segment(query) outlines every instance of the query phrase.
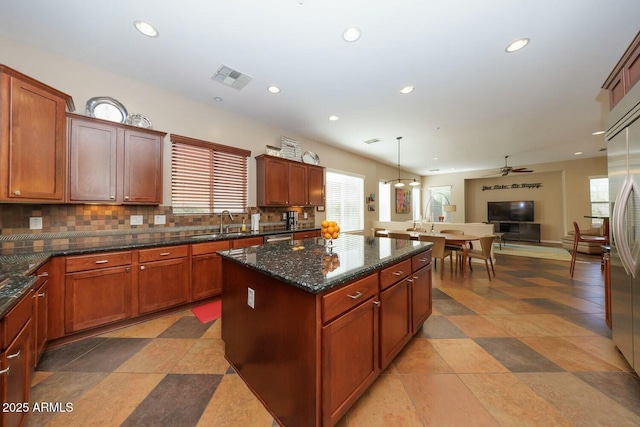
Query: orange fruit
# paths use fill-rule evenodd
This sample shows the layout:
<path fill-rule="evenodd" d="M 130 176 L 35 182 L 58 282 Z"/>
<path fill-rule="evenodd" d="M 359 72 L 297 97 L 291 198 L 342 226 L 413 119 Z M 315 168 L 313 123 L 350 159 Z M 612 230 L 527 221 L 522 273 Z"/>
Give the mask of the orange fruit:
<path fill-rule="evenodd" d="M 340 230 L 340 228 L 337 224 L 334 228 L 335 232 L 339 232 Z"/>
<path fill-rule="evenodd" d="M 325 228 L 329 226 L 329 221 L 325 220 L 322 220 L 321 225 L 324 229 Z"/>
<path fill-rule="evenodd" d="M 334 227 L 338 225 L 337 224 L 336 221 L 331 221 L 330 220 L 329 225 Z"/>
<path fill-rule="evenodd" d="M 334 227 L 330 225 L 327 229 L 327 233 L 332 234 L 334 233 L 335 229 Z"/>
<path fill-rule="evenodd" d="M 325 239 L 331 239 L 331 234 L 327 233 L 325 233 L 324 236 Z"/>
<path fill-rule="evenodd" d="M 334 239 L 337 239 L 339 234 L 337 233 L 339 232 L 334 232 L 331 237 Z"/>

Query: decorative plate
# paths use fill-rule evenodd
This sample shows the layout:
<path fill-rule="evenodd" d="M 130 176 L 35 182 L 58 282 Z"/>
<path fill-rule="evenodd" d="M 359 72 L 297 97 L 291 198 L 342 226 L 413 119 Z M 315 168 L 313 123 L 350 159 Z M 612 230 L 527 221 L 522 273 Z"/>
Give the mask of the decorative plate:
<path fill-rule="evenodd" d="M 92 117 L 111 121 L 121 123 L 125 123 L 128 116 L 126 108 L 117 100 L 110 97 L 100 96 L 91 98 L 87 101 L 86 108 L 86 114 Z"/>
<path fill-rule="evenodd" d="M 310 151 L 306 151 L 302 156 L 302 161 L 305 163 L 310 164 L 319 165 L 320 161 L 319 156 L 315 153 Z"/>
<path fill-rule="evenodd" d="M 127 124 L 134 126 L 150 129 L 152 129 L 152 124 L 150 120 L 146 117 L 138 113 L 132 113 L 127 116 L 126 123 Z"/>

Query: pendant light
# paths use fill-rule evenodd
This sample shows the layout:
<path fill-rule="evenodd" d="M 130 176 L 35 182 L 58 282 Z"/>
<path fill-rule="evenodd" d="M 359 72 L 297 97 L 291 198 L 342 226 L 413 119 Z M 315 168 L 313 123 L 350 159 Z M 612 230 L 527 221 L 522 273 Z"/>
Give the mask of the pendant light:
<path fill-rule="evenodd" d="M 397 164 L 398 178 L 385 181 L 384 184 L 388 184 L 392 182 L 395 182 L 394 186 L 397 188 L 401 188 L 405 186 L 405 183 L 401 181 L 412 181 L 408 184 L 413 187 L 421 185 L 415 178 L 411 179 L 401 179 L 400 156 L 400 142 L 403 137 L 399 136 L 395 138 L 398 142 L 398 162 Z"/>

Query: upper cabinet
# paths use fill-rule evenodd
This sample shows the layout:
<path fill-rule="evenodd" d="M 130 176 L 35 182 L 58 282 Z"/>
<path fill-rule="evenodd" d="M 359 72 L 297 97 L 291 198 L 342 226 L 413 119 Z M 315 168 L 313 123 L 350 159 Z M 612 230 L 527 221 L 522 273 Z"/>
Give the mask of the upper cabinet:
<path fill-rule="evenodd" d="M 68 113 L 69 130 L 69 178 L 68 201 L 73 203 L 162 204 L 162 144 L 165 133 Z"/>
<path fill-rule="evenodd" d="M 639 32 L 624 54 L 603 85 L 603 89 L 607 90 L 609 94 L 609 105 L 611 110 L 625 96 L 640 79 L 640 34 Z"/>
<path fill-rule="evenodd" d="M 0 201 L 23 203 L 30 202 L 61 203 L 65 201 L 66 128 L 65 110 L 74 111 L 73 99 L 68 95 L 63 93 L 4 65 L 0 65 Z"/>
<path fill-rule="evenodd" d="M 324 168 L 268 155 L 261 155 L 256 157 L 257 181 L 257 206 L 324 206 Z"/>

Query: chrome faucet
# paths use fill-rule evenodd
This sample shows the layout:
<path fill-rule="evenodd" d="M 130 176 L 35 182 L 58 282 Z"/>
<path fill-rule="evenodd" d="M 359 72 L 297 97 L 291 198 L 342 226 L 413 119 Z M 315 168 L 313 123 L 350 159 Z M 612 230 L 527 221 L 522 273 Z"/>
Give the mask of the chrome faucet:
<path fill-rule="evenodd" d="M 225 213 L 229 215 L 230 219 L 233 220 L 233 217 L 231 213 L 227 210 L 223 210 L 220 214 L 220 233 L 223 233 L 223 216 Z M 229 226 L 227 225 L 224 232 L 228 233 L 229 229 Z"/>

